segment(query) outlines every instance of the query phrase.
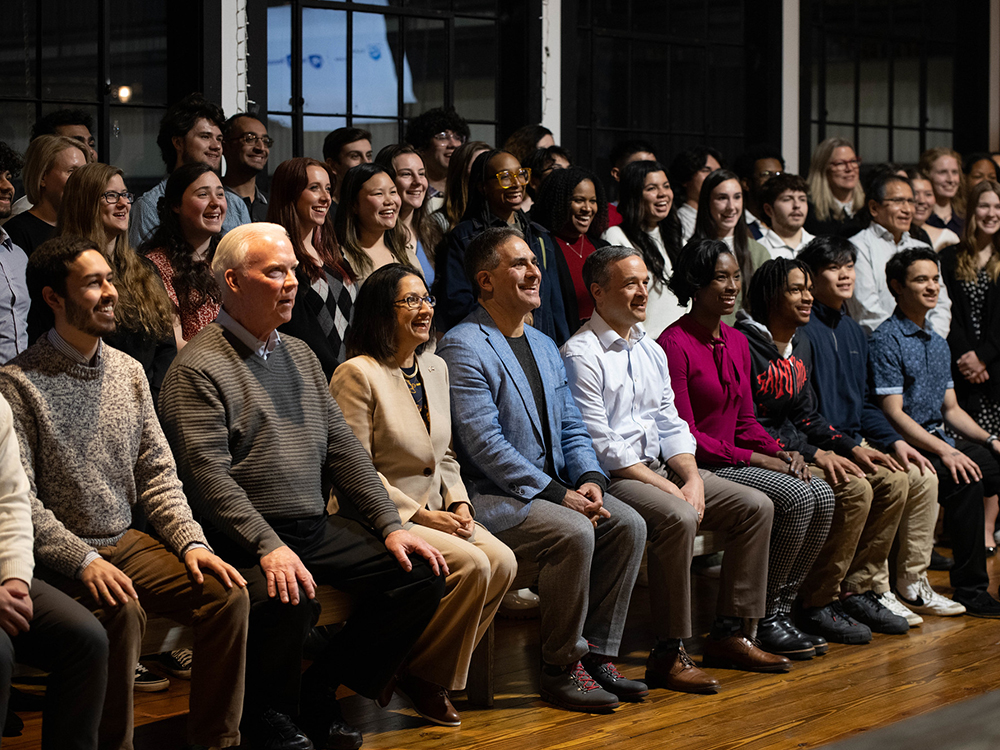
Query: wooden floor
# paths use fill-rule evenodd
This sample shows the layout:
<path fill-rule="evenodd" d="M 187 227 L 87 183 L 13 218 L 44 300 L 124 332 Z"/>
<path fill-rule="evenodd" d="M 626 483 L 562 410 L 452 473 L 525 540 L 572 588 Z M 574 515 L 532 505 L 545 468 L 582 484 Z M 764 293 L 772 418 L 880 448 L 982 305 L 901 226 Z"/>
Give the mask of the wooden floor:
<path fill-rule="evenodd" d="M 978 696 L 1000 687 L 1000 620 L 926 617 L 923 625 L 902 636 L 878 635 L 865 647 L 832 644 L 828 655 L 795 664 L 787 675 L 769 676 L 724 670 L 708 670 L 722 682 L 722 691 L 716 696 L 693 696 L 656 689 L 642 704 L 625 704 L 611 716 L 581 714 L 554 709 L 537 699 L 538 621 L 497 620 L 497 695 L 494 709 L 473 709 L 459 695 L 454 701 L 464 720 L 461 729 L 444 729 L 425 724 L 399 696 L 383 711 L 356 695 L 346 694 L 342 701 L 347 718 L 365 733 L 365 748 L 516 750 L 611 747 L 636 749 L 707 750 L 727 748 L 810 748 L 838 741 Z M 169 692 L 136 695 L 136 750 L 175 750 L 183 746 L 188 683 L 172 678 Z M 647 588 L 636 588 L 619 666 L 627 676 L 641 678 L 651 639 Z M 40 743 L 40 713 L 24 712 L 24 736 L 3 739 L 4 748 L 37 748 Z M 698 577 L 695 587 L 700 624 L 707 630 L 714 596 L 714 580 Z M 945 573 L 931 573 L 931 582 L 940 591 L 950 594 Z M 996 595 L 1000 564 L 990 559 L 991 591 Z M 689 650 L 700 654 L 700 640 L 693 641 Z M 955 726 L 956 737 L 964 727 Z"/>

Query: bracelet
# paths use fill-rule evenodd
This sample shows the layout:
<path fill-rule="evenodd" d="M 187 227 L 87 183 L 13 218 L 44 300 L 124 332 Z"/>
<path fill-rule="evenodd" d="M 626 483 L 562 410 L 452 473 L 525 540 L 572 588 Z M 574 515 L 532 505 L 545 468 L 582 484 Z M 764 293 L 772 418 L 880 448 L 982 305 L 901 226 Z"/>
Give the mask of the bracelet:
<path fill-rule="evenodd" d="M 987 447 L 989 447 L 993 441 L 1000 439 L 996 434 L 990 434 L 986 439 L 984 445 Z"/>

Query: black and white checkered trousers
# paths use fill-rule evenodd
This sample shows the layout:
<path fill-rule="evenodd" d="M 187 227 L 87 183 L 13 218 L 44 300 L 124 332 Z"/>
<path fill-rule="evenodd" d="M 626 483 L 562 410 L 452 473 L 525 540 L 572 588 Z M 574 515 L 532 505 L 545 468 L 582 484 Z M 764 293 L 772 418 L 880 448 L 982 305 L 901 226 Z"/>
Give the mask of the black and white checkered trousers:
<path fill-rule="evenodd" d="M 789 614 L 800 586 L 812 567 L 829 533 L 835 506 L 834 492 L 826 482 L 814 477 L 807 483 L 793 476 L 758 467 L 724 467 L 711 469 L 720 477 L 763 492 L 772 500 L 774 507 L 774 518 L 770 540 L 766 602 L 766 615 Z"/>

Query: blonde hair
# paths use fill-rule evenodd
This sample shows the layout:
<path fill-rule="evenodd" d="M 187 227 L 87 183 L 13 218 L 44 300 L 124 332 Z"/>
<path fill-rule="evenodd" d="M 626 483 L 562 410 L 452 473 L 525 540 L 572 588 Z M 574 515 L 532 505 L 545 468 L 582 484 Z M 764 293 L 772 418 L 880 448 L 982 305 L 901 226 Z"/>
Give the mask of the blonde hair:
<path fill-rule="evenodd" d="M 41 201 L 42 193 L 41 183 L 44 176 L 50 171 L 57 156 L 65 150 L 72 148 L 76 148 L 84 155 L 85 163 L 93 163 L 93 157 L 86 145 L 76 139 L 57 135 L 41 135 L 31 141 L 25 154 L 25 163 L 23 171 L 23 183 L 27 199 L 33 204 L 37 204 Z"/>
<path fill-rule="evenodd" d="M 807 181 L 809 189 L 809 194 L 814 206 L 816 218 L 820 221 L 829 221 L 832 217 L 832 213 L 838 203 L 830 188 L 827 173 L 827 169 L 835 148 L 847 147 L 854 151 L 854 146 L 849 140 L 839 137 L 830 137 L 818 144 L 812 155 Z M 853 189 L 852 198 L 853 211 L 857 213 L 864 205 L 864 191 L 861 186 L 860 179 Z"/>
<path fill-rule="evenodd" d="M 1000 198 L 1000 186 L 997 182 L 985 180 L 971 190 L 968 203 L 969 209 L 961 242 L 957 248 L 955 277 L 961 281 L 974 282 L 978 271 L 976 257 L 979 251 L 977 239 L 978 223 L 975 214 L 975 209 L 981 196 L 987 192 L 992 192 Z M 992 252 L 986 264 L 985 269 L 991 281 L 996 283 L 1000 274 L 1000 232 L 994 234 L 991 240 Z"/>
<path fill-rule="evenodd" d="M 966 210 L 966 179 L 962 170 L 963 160 L 961 154 L 950 148 L 939 147 L 926 150 L 920 156 L 918 167 L 934 185 L 931 177 L 933 164 L 942 157 L 950 156 L 956 160 L 959 172 L 959 188 L 951 202 L 953 213 L 958 216 L 963 216 Z"/>
<path fill-rule="evenodd" d="M 128 232 L 123 232 L 116 238 L 112 250 L 108 250 L 110 239 L 101 219 L 101 201 L 109 182 L 116 176 L 123 176 L 122 169 L 93 161 L 75 170 L 67 181 L 57 223 L 57 235 L 75 235 L 86 238 L 102 253 L 114 271 L 119 298 L 115 311 L 116 321 L 126 330 L 143 331 L 150 335 L 166 337 L 172 333 L 174 309 L 166 291 L 155 270 L 138 256 L 129 243 Z"/>

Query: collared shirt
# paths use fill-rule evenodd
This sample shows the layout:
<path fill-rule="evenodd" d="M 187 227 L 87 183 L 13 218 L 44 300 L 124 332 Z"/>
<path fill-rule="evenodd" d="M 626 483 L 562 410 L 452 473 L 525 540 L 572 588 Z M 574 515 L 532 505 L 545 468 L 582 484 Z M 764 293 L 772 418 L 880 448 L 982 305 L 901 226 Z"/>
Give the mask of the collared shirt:
<path fill-rule="evenodd" d="M 27 319 L 31 302 L 26 283 L 26 270 L 28 259 L 24 251 L 12 241 L 4 229 L 0 228 L 0 363 L 5 363 L 26 349 L 28 345 L 27 328 Z"/>
<path fill-rule="evenodd" d="M 47 338 L 52 347 L 72 361 L 77 364 L 90 367 L 96 367 L 100 365 L 102 355 L 103 343 L 102 339 L 98 338 L 98 344 L 93 358 L 88 358 L 77 349 L 65 340 L 57 331 L 55 326 L 48 331 Z"/>
<path fill-rule="evenodd" d="M 759 219 L 747 209 L 744 209 L 744 217 L 748 228 L 753 238 L 759 241 L 763 234 L 767 231 L 767 227 L 765 223 Z"/>
<path fill-rule="evenodd" d="M 277 347 L 280 343 L 280 335 L 276 330 L 272 330 L 266 340 L 260 340 L 237 321 L 222 307 L 215 321 L 224 328 L 232 333 L 243 343 L 255 353 L 266 361 L 269 356 Z"/>
<path fill-rule="evenodd" d="M 953 444 L 943 433 L 942 406 L 946 391 L 954 387 L 951 375 L 950 352 L 947 342 L 926 323 L 922 329 L 896 307 L 892 316 L 882 323 L 872 336 L 869 343 L 869 369 L 875 395 L 903 395 L 903 411 L 926 430 Z"/>
<path fill-rule="evenodd" d="M 912 238 L 908 232 L 904 232 L 899 243 L 895 242 L 892 234 L 881 225 L 873 221 L 868 228 L 849 238 L 858 250 L 855 268 L 856 278 L 853 298 L 847 301 L 848 312 L 870 335 L 885 320 L 890 317 L 896 304 L 886 281 L 885 268 L 887 261 L 898 252 L 908 249 L 922 247 L 930 249 L 928 245 Z M 945 286 L 942 281 L 936 308 L 927 315 L 927 322 L 943 339 L 948 337 L 951 319 L 951 302 Z"/>
<path fill-rule="evenodd" d="M 647 335 L 640 324 L 633 325 L 627 340 L 614 331 L 595 310 L 592 316 L 561 348 L 572 393 L 593 441 L 594 450 L 606 473 L 642 462 L 648 465 L 658 459 L 665 462 L 677 454 L 695 454 L 697 445 L 686 422 L 680 417 L 675 406 L 666 357 L 662 349 Z"/>
<path fill-rule="evenodd" d="M 697 208 L 691 206 L 685 202 L 677 208 L 677 215 L 681 222 L 682 230 L 682 245 L 687 243 L 694 234 L 697 215 Z"/>
<path fill-rule="evenodd" d="M 237 200 L 241 201 L 246 208 L 253 222 L 262 222 L 266 221 L 268 209 L 268 202 L 267 195 L 256 185 L 253 199 L 244 197 L 227 187 L 225 189 L 227 201 L 227 205 L 231 205 Z"/>
<path fill-rule="evenodd" d="M 764 226 L 762 235 L 758 241 L 767 249 L 772 259 L 780 258 L 793 259 L 804 246 L 814 239 L 814 236 L 802 228 L 799 243 L 793 247 L 787 244 L 785 240 L 776 233 L 773 229 Z"/>
<path fill-rule="evenodd" d="M 139 248 L 142 243 L 151 237 L 160 224 L 157 208 L 159 199 L 164 195 L 169 175 L 136 200 L 131 210 L 129 233 L 129 240 L 133 248 Z M 220 237 L 225 235 L 228 231 L 238 226 L 251 223 L 250 213 L 242 199 L 234 193 L 230 198 L 230 191 L 226 191 L 227 209 L 223 222 Z"/>

